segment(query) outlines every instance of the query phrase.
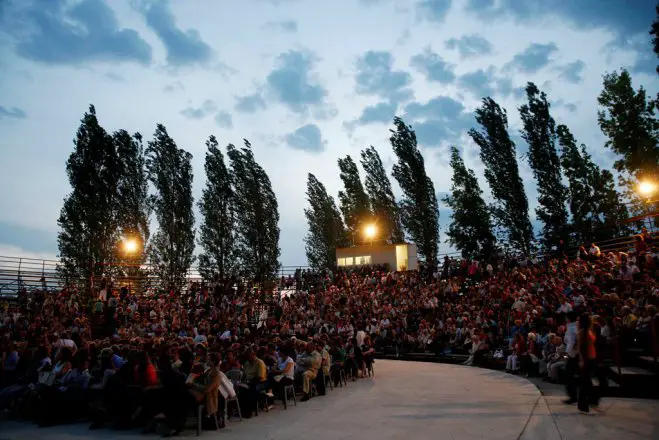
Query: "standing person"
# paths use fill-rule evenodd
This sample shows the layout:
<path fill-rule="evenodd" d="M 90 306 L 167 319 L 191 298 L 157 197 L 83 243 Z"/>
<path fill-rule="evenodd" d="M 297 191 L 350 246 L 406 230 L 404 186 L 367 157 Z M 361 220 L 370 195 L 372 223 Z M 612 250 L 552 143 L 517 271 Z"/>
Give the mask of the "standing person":
<path fill-rule="evenodd" d="M 576 374 L 579 366 L 577 339 L 577 324 L 574 312 L 567 312 L 567 327 L 564 340 L 566 347 L 566 353 L 568 357 L 565 367 L 565 382 L 568 399 L 563 401 L 563 403 L 570 405 L 577 402 L 577 391 Z"/>
<path fill-rule="evenodd" d="M 589 414 L 589 402 L 595 406 L 599 406 L 599 399 L 591 397 L 592 391 L 592 384 L 591 377 L 596 370 L 596 337 L 592 329 L 592 322 L 589 313 L 583 313 L 579 318 L 578 328 L 579 327 L 577 339 L 579 362 L 579 381 L 578 408 L 581 413 Z"/>

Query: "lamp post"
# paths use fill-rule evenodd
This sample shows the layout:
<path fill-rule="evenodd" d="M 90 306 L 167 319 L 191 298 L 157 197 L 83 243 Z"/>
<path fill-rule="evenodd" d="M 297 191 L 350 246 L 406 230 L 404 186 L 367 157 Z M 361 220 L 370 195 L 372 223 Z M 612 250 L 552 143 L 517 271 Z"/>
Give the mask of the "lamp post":
<path fill-rule="evenodd" d="M 658 184 L 653 180 L 647 179 L 639 182 L 637 191 L 645 200 L 646 210 L 649 214 L 649 205 L 656 202 L 658 200 L 652 200 L 653 195 L 656 193 L 659 188 Z M 651 229 L 654 233 L 653 223 L 651 219 L 647 219 Z"/>
<path fill-rule="evenodd" d="M 138 240 L 134 238 L 125 237 L 122 242 L 122 246 L 125 253 L 127 259 L 132 255 L 136 254 L 139 250 L 140 246 Z M 131 292 L 131 275 L 132 274 L 128 273 L 128 291 Z M 130 272 L 130 265 L 127 270 Z"/>

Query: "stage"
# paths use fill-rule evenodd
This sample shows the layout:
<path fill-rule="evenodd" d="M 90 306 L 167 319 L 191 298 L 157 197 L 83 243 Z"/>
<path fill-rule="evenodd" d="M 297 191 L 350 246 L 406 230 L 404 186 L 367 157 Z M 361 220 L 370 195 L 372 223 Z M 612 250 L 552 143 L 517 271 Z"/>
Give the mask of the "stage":
<path fill-rule="evenodd" d="M 603 412 L 594 416 L 579 415 L 575 407 L 561 405 L 560 387 L 545 397 L 529 380 L 499 372 L 448 364 L 378 360 L 375 365 L 375 377 L 348 383 L 348 387 L 330 390 L 327 395 L 284 409 L 279 403 L 271 413 L 262 412 L 258 417 L 240 422 L 227 423 L 227 428 L 217 432 L 204 432 L 201 437 L 209 439 L 251 439 L 288 440 L 308 438 L 313 440 L 390 439 L 454 439 L 458 440 L 481 439 L 495 440 L 538 439 L 562 440 L 575 439 L 618 439 L 623 436 L 636 439 L 659 439 L 659 402 L 627 399 L 605 399 L 602 405 Z M 56 440 L 119 438 L 126 440 L 152 438 L 156 436 L 143 436 L 136 432 L 116 432 L 108 430 L 89 431 L 86 424 L 40 429 L 29 423 L 5 422 L 0 425 L 0 440 L 34 439 L 40 437 Z M 182 436 L 196 436 L 192 425 Z"/>

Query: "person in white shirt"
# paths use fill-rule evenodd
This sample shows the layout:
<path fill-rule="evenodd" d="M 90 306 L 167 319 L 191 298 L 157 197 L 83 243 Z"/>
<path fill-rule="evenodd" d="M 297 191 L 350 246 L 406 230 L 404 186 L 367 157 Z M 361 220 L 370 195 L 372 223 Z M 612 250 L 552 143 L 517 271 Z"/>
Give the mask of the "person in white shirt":
<path fill-rule="evenodd" d="M 589 251 L 590 256 L 594 258 L 600 258 L 601 254 L 601 250 L 600 249 L 595 243 L 591 243 L 591 245 Z"/>
<path fill-rule="evenodd" d="M 570 311 L 567 315 L 567 327 L 564 340 L 566 347 L 566 353 L 568 357 L 565 367 L 565 382 L 568 399 L 564 400 L 563 403 L 568 404 L 573 404 L 577 402 L 577 388 L 576 375 L 579 365 L 577 339 L 577 325 L 575 313 Z"/>

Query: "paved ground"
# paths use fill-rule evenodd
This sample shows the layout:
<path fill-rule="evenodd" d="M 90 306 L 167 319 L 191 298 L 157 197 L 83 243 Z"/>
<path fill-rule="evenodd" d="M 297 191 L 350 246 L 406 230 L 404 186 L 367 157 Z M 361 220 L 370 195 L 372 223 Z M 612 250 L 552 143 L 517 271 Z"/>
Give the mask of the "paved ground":
<path fill-rule="evenodd" d="M 308 438 L 316 440 L 355 439 L 468 439 L 509 440 L 532 439 L 569 440 L 594 439 L 601 440 L 626 438 L 659 439 L 659 402 L 622 399 L 607 399 L 602 406 L 603 412 L 593 417 L 579 415 L 574 407 L 566 407 L 560 403 L 562 396 L 559 388 L 543 389 L 544 396 L 535 385 L 524 379 L 494 371 L 445 364 L 393 361 L 376 361 L 376 378 L 359 380 L 346 388 L 330 391 L 327 396 L 316 398 L 285 411 L 281 407 L 250 420 L 232 423 L 218 433 L 202 433 L 205 438 L 282 440 Z M 156 437 L 105 430 L 89 432 L 86 425 L 78 425 L 40 429 L 25 423 L 3 423 L 0 427 L 0 440 L 38 439 L 69 440 L 116 438 L 128 440 Z M 190 429 L 184 436 L 195 436 Z"/>

